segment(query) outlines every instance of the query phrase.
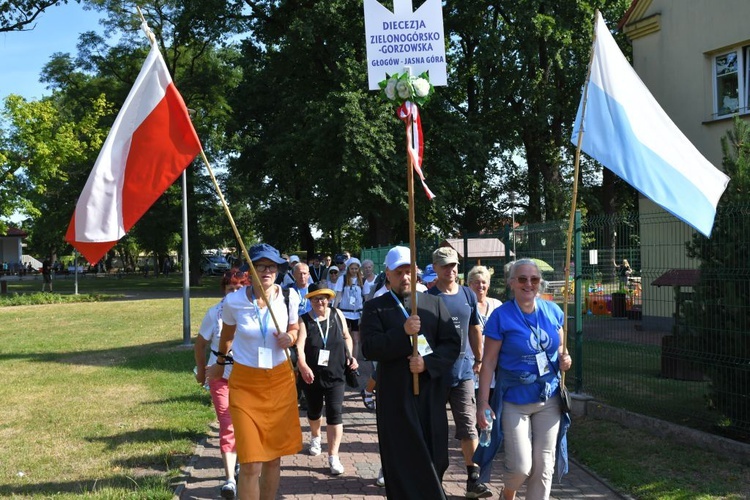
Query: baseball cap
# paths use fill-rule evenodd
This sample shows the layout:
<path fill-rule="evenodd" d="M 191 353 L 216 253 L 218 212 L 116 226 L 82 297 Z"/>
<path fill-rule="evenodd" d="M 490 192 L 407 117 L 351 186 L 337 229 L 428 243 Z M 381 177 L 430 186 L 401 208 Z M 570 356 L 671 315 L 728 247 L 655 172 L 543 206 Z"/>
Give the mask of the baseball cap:
<path fill-rule="evenodd" d="M 449 247 L 440 247 L 433 252 L 433 264 L 436 266 L 442 266 L 459 263 L 458 254 L 453 248 Z"/>
<path fill-rule="evenodd" d="M 299 256 L 295 255 L 291 255 L 289 259 L 290 264 L 291 263 L 295 263 L 293 262 L 299 263 L 300 261 L 300 260 Z"/>
<path fill-rule="evenodd" d="M 345 255 L 339 253 L 334 256 L 333 261 L 336 264 L 342 264 L 347 260 L 345 256 Z"/>
<path fill-rule="evenodd" d="M 411 259 L 410 250 L 408 247 L 400 246 L 395 246 L 387 254 L 384 263 L 387 269 L 394 270 L 401 266 L 411 264 Z"/>
<path fill-rule="evenodd" d="M 433 282 L 437 280 L 438 276 L 434 271 L 430 273 L 425 273 L 422 277 L 422 281 L 424 284 L 428 284 Z"/>

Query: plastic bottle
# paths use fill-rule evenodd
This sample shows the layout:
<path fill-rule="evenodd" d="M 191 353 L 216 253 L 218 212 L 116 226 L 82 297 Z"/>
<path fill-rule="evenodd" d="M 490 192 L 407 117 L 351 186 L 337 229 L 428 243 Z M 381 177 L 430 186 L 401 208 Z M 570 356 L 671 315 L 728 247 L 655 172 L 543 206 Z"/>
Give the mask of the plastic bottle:
<path fill-rule="evenodd" d="M 491 442 L 491 433 L 493 425 L 493 419 L 492 414 L 490 409 L 485 409 L 485 418 L 488 423 L 488 426 L 480 431 L 479 445 L 483 447 L 488 447 Z"/>
<path fill-rule="evenodd" d="M 203 386 L 204 389 L 206 390 L 210 390 L 210 388 L 208 382 L 206 381 Z M 197 366 L 195 366 L 193 371 L 194 375 L 197 375 L 198 371 Z"/>

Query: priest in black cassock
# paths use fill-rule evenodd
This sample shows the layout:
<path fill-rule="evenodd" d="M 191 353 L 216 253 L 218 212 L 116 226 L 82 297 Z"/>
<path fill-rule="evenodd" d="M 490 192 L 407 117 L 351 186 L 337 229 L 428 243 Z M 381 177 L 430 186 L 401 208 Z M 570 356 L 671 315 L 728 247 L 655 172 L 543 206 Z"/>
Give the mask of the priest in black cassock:
<path fill-rule="evenodd" d="M 360 328 L 363 356 L 378 363 L 377 376 L 377 430 L 387 498 L 397 500 L 435 500 L 446 499 L 442 484 L 442 478 L 449 465 L 448 450 L 448 424 L 446 408 L 447 392 L 451 382 L 451 367 L 459 355 L 461 340 L 446 306 L 439 297 L 418 293 L 418 315 L 410 316 L 411 304 L 409 294 L 411 287 L 409 247 L 393 247 L 386 256 L 386 273 L 392 291 L 365 303 Z M 411 334 L 420 333 L 420 356 L 412 357 Z M 419 395 L 413 395 L 412 373 L 419 373 Z"/>

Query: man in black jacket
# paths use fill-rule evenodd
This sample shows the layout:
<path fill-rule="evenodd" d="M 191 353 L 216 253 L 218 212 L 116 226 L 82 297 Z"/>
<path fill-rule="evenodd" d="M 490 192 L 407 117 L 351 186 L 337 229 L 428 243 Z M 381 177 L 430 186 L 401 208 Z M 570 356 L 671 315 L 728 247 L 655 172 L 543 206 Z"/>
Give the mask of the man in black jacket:
<path fill-rule="evenodd" d="M 408 295 L 411 285 L 409 248 L 393 247 L 386 257 L 386 274 L 391 286 L 391 292 L 365 303 L 361 324 L 362 350 L 367 359 L 379 362 L 377 373 L 378 400 L 376 409 L 379 443 L 387 496 L 391 499 L 414 499 L 437 500 L 446 498 L 442 485 L 442 478 L 448 466 L 448 424 L 445 404 L 451 380 L 451 368 L 458 357 L 461 341 L 447 308 L 439 298 L 418 293 L 418 315 L 409 314 L 411 299 Z M 412 356 L 411 334 L 420 334 L 420 355 Z M 419 395 L 413 395 L 412 373 L 417 373 L 419 380 Z"/>

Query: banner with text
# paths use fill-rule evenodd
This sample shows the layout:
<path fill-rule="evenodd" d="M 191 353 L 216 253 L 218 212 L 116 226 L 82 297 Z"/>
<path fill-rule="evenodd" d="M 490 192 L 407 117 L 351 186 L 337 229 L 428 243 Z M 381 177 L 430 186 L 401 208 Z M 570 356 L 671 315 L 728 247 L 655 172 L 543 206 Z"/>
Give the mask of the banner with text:
<path fill-rule="evenodd" d="M 394 0 L 394 13 L 375 0 L 364 0 L 365 26 L 369 90 L 379 90 L 378 83 L 390 75 L 403 72 L 405 66 L 410 66 L 413 76 L 428 70 L 430 83 L 434 86 L 445 86 L 447 82 L 445 47 L 441 0 L 426 0 L 417 11 L 413 11 L 412 0 Z"/>

